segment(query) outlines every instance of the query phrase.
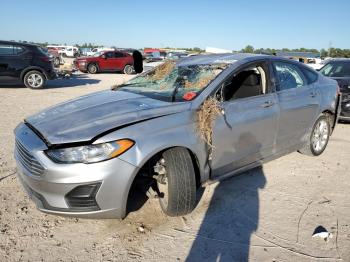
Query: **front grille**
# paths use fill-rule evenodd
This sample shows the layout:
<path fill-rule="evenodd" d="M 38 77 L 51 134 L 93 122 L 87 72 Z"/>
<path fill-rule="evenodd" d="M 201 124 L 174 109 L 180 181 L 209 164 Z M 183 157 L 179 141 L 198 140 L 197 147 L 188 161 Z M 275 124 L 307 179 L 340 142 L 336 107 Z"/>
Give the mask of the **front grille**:
<path fill-rule="evenodd" d="M 44 168 L 32 155 L 17 139 L 15 143 L 17 155 L 19 160 L 24 167 L 32 174 L 38 176 L 42 175 L 44 171 Z"/>

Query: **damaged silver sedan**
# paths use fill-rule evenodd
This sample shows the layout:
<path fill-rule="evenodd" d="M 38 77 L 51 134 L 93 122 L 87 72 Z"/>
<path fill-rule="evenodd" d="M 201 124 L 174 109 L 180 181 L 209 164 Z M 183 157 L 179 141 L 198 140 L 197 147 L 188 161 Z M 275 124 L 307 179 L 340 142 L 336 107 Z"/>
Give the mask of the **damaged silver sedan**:
<path fill-rule="evenodd" d="M 167 215 L 176 216 L 190 213 L 196 206 L 196 190 L 206 183 L 228 177 L 294 151 L 317 157 L 324 151 L 338 118 L 339 94 L 337 83 L 299 63 L 277 57 L 243 54 L 217 54 L 192 56 L 173 62 L 168 62 L 125 83 L 108 90 L 87 95 L 50 108 L 27 118 L 15 130 L 16 141 L 15 156 L 18 166 L 18 177 L 40 210 L 53 214 L 95 218 L 121 218 L 126 217 L 131 188 L 136 188 L 158 198 L 162 209 Z"/>

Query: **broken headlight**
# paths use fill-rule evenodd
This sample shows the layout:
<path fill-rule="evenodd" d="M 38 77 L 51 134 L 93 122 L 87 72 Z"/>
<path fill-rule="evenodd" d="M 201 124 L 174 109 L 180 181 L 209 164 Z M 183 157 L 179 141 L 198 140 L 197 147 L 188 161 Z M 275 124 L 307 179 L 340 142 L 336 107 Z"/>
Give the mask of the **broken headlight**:
<path fill-rule="evenodd" d="M 134 145 L 134 141 L 127 139 L 122 140 L 114 141 L 106 143 L 97 144 L 59 149 L 55 149 L 47 150 L 46 153 L 54 162 L 61 163 L 93 163 L 102 161 L 110 159 L 116 157 L 120 155 L 126 151 Z"/>

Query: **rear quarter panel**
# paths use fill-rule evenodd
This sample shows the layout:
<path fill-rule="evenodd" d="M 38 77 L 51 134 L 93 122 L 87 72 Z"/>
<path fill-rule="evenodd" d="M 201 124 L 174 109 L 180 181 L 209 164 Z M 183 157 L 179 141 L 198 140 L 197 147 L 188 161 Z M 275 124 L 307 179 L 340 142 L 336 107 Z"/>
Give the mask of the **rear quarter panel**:
<path fill-rule="evenodd" d="M 325 111 L 329 111 L 333 113 L 336 113 L 337 105 L 337 91 L 338 85 L 337 81 L 324 77 L 320 75 L 318 80 L 315 84 L 315 86 L 320 93 L 321 94 L 320 101 L 320 113 L 324 112 Z"/>

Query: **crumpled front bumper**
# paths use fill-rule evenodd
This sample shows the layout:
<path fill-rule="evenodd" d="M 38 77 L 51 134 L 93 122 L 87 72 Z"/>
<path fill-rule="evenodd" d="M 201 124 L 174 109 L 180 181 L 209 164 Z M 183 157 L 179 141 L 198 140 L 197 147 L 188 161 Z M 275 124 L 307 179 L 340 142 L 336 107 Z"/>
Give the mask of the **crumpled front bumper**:
<path fill-rule="evenodd" d="M 129 190 L 139 168 L 134 166 L 129 163 L 117 158 L 93 164 L 58 164 L 51 161 L 44 152 L 47 148 L 44 142 L 28 127 L 24 124 L 20 124 L 15 130 L 16 140 L 15 156 L 18 168 L 17 176 L 22 183 L 26 191 L 41 211 L 54 214 L 90 218 L 123 218 L 126 214 L 126 207 Z M 71 193 L 85 186 L 96 185 L 96 189 L 93 196 L 96 206 L 92 207 L 83 203 L 78 207 L 72 205 L 73 201 L 70 200 Z"/>

